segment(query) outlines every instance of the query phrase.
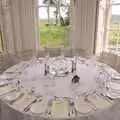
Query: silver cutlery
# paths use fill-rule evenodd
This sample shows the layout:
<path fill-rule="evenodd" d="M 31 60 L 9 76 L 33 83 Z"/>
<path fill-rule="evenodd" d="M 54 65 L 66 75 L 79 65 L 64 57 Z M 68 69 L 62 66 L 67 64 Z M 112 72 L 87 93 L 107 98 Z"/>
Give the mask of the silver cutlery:
<path fill-rule="evenodd" d="M 31 106 L 32 105 L 37 102 L 40 102 L 42 100 L 40 96 L 39 98 L 36 99 L 31 102 L 28 106 L 24 108 L 24 112 L 28 112 L 30 110 Z"/>
<path fill-rule="evenodd" d="M 28 106 L 24 108 L 24 112 L 28 112 L 30 109 L 31 105 L 37 102 L 37 99 L 35 99 L 35 100 L 31 102 Z"/>

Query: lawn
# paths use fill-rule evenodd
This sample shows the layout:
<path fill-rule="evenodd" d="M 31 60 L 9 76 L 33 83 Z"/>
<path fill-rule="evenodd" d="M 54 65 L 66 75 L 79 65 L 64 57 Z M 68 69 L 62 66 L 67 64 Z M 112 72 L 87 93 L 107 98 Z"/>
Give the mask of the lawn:
<path fill-rule="evenodd" d="M 56 26 L 52 25 L 48 26 L 44 24 L 40 25 L 39 26 L 40 42 L 41 45 L 45 47 L 48 46 L 64 45 L 65 47 L 69 45 L 69 26 L 65 27 L 61 26 Z M 110 26 L 111 32 L 110 30 L 108 36 L 109 44 L 113 45 L 116 44 L 116 40 L 120 45 L 120 30 L 115 29 L 117 28 L 117 26 L 113 24 Z"/>
<path fill-rule="evenodd" d="M 108 35 L 109 43 L 112 44 L 116 44 L 117 41 L 120 45 L 120 30 L 111 30 Z"/>
<path fill-rule="evenodd" d="M 113 22 L 110 26 L 110 30 L 108 34 L 108 39 L 110 44 L 116 44 L 117 41 L 120 45 L 120 23 L 118 24 L 114 24 Z"/>
<path fill-rule="evenodd" d="M 40 40 L 40 44 L 45 47 L 48 46 L 49 46 L 64 45 L 65 47 L 68 46 L 69 42 L 69 26 L 61 26 L 49 25 L 41 24 L 43 25 L 39 25 L 39 32 Z"/>

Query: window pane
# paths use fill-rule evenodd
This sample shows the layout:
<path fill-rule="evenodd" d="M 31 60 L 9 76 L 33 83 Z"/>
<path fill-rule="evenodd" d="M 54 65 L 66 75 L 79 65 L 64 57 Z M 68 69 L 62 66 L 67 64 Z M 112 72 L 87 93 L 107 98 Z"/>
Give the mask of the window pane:
<path fill-rule="evenodd" d="M 45 20 L 47 21 L 48 16 L 47 11 L 47 7 L 43 7 L 39 8 L 39 17 L 41 21 L 42 23 L 44 19 Z"/>
<path fill-rule="evenodd" d="M 55 15 L 56 9 L 57 8 L 53 7 L 48 8 L 51 10 L 49 12 L 51 23 L 54 23 L 55 21 Z"/>
<path fill-rule="evenodd" d="M 120 5 L 113 5 L 111 11 L 111 17 L 110 22 L 109 29 L 108 33 L 109 45 L 108 44 L 109 50 L 110 50 L 114 52 L 120 52 Z"/>
<path fill-rule="evenodd" d="M 113 3 L 120 3 L 120 0 L 113 0 Z"/>
<path fill-rule="evenodd" d="M 48 46 L 54 46 L 59 45 L 57 46 L 61 45 L 68 46 L 69 42 L 69 27 L 70 29 L 69 24 L 69 9 L 70 3 L 69 5 L 69 0 L 63 0 L 62 2 L 62 0 L 59 2 L 63 3 L 61 4 L 57 1 L 58 2 L 56 6 L 52 6 L 48 4 L 47 4 L 46 8 L 45 6 L 43 7 L 38 8 L 39 10 L 39 32 L 40 44 L 45 47 Z M 65 6 L 62 5 L 64 4 Z M 68 2 L 65 2 L 66 1 Z"/>
<path fill-rule="evenodd" d="M 111 10 L 112 14 L 113 15 L 120 15 L 120 5 L 113 5 L 112 8 L 112 12 Z"/>
<path fill-rule="evenodd" d="M 46 1 L 46 0 L 38 0 L 38 5 L 43 6 L 46 5 L 44 1 Z M 48 0 L 47 1 L 48 1 Z"/>

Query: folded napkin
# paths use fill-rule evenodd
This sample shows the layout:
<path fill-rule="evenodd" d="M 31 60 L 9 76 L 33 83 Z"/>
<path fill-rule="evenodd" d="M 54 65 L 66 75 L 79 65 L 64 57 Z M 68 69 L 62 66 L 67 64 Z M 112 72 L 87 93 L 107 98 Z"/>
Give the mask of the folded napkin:
<path fill-rule="evenodd" d="M 62 117 L 68 117 L 68 102 L 66 101 L 58 100 L 54 100 L 52 104 L 51 115 L 54 117 L 59 117 L 57 118 Z"/>

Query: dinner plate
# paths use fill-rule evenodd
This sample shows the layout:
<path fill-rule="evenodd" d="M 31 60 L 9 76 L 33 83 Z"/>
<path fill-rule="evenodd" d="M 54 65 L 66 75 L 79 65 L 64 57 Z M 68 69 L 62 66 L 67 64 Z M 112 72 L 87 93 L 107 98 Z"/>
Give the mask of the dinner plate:
<path fill-rule="evenodd" d="M 108 100 L 103 98 L 103 97 L 96 94 L 95 94 L 88 96 L 87 99 L 90 103 L 98 109 L 107 108 L 111 106 L 112 104 L 112 102 L 108 101 Z"/>
<path fill-rule="evenodd" d="M 13 103 L 12 107 L 20 111 L 22 111 L 30 104 L 35 100 L 35 97 L 33 96 L 28 95 L 24 95 L 22 98 L 17 101 Z"/>
<path fill-rule="evenodd" d="M 10 74 L 4 73 L 0 76 L 0 80 L 9 80 L 9 81 L 14 79 L 17 74 L 13 73 L 15 74 Z"/>
<path fill-rule="evenodd" d="M 34 103 L 33 106 L 32 104 L 30 109 L 32 113 L 40 114 L 44 113 L 47 108 L 46 105 L 46 103 L 42 101 L 40 102 Z"/>
<path fill-rule="evenodd" d="M 68 111 L 69 113 L 68 106 L 68 101 L 62 100 L 53 100 L 52 104 L 51 113 L 52 117 L 58 117 L 56 118 L 64 117 L 68 117 Z"/>
<path fill-rule="evenodd" d="M 116 90 L 120 92 L 120 84 L 119 83 L 111 82 L 109 84 L 109 88 L 112 89 Z"/>
<path fill-rule="evenodd" d="M 115 80 L 120 80 L 120 74 L 112 74 L 112 78 Z"/>
<path fill-rule="evenodd" d="M 9 103 L 18 99 L 22 97 L 23 94 L 20 92 L 13 92 L 7 95 L 3 98 L 5 101 L 9 102 Z"/>
<path fill-rule="evenodd" d="M 0 83 L 0 87 L 6 86 L 7 85 L 11 83 L 11 81 L 5 80 L 1 80 Z"/>
<path fill-rule="evenodd" d="M 85 101 L 82 101 L 78 100 L 76 101 L 75 102 L 75 107 L 78 112 L 83 114 L 87 114 L 93 111 L 93 109 L 91 105 Z"/>

